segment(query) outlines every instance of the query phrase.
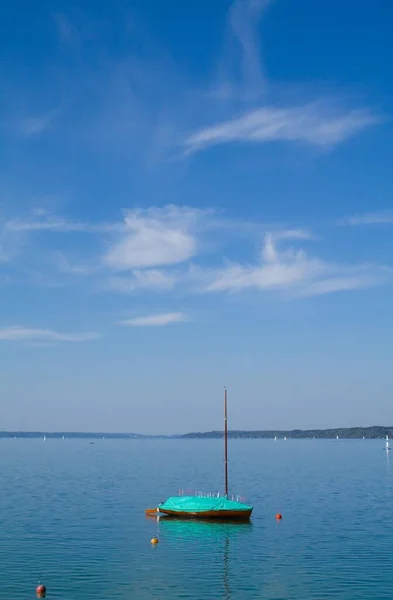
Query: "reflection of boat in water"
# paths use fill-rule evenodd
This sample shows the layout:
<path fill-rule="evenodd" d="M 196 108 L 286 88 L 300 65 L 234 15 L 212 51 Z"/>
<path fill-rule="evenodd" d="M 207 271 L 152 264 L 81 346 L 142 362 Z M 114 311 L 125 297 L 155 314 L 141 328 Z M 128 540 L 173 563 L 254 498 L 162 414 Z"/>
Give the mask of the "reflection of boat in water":
<path fill-rule="evenodd" d="M 232 539 L 238 535 L 250 532 L 253 526 L 251 521 L 243 521 L 223 519 L 187 520 L 182 518 L 164 515 L 157 517 L 162 532 L 188 540 L 196 539 L 200 539 L 204 540 L 212 538 L 222 538 L 223 533 Z"/>
<path fill-rule="evenodd" d="M 253 527 L 251 521 L 207 520 L 187 520 L 180 518 L 166 516 L 156 517 L 159 524 L 161 534 L 172 539 L 176 537 L 180 542 L 184 541 L 188 543 L 195 544 L 199 541 L 205 545 L 211 547 L 223 547 L 223 551 L 222 558 L 223 562 L 222 571 L 222 576 L 223 594 L 219 596 L 224 600 L 231 600 L 232 594 L 230 576 L 230 544 L 239 536 L 250 533 Z"/>
<path fill-rule="evenodd" d="M 227 421 L 227 391 L 225 387 L 224 400 L 224 452 L 225 482 L 225 495 L 213 494 L 181 495 L 168 498 L 155 509 L 148 509 L 145 513 L 160 513 L 171 516 L 186 518 L 213 519 L 244 520 L 249 520 L 253 507 L 240 501 L 238 498 L 230 498 L 228 492 L 228 468 L 227 445 L 228 434 Z"/>

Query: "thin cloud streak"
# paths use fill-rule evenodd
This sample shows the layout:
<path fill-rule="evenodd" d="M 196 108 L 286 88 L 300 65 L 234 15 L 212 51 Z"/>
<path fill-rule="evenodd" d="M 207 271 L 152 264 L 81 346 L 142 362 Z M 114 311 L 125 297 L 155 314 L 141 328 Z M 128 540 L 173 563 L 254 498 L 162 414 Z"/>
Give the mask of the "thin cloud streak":
<path fill-rule="evenodd" d="M 246 99 L 255 97 L 261 94 L 266 87 L 266 79 L 262 67 L 260 56 L 260 49 L 256 26 L 263 13 L 266 9 L 274 0 L 235 0 L 232 4 L 229 11 L 229 21 L 232 32 L 240 47 L 241 69 L 242 85 Z"/>
<path fill-rule="evenodd" d="M 28 328 L 20 326 L 10 326 L 0 329 L 0 340 L 6 341 L 17 342 L 47 340 L 70 342 L 77 342 L 75 343 L 92 341 L 100 338 L 101 334 L 95 332 L 77 333 L 65 333 L 44 329 L 40 329 Z"/>
<path fill-rule="evenodd" d="M 74 27 L 66 15 L 59 13 L 53 14 L 53 19 L 56 26 L 60 41 L 64 44 L 71 46 L 75 46 L 78 36 Z"/>
<path fill-rule="evenodd" d="M 113 277 L 106 282 L 105 289 L 110 291 L 128 294 L 138 291 L 153 291 L 158 292 L 169 291 L 173 289 L 177 282 L 176 276 L 157 269 L 148 269 L 146 270 L 132 270 L 129 276 L 117 277 Z"/>
<path fill-rule="evenodd" d="M 122 321 L 119 324 L 121 325 L 134 327 L 155 326 L 164 326 L 175 323 L 184 322 L 189 321 L 188 317 L 185 313 L 177 312 L 171 313 L 166 313 L 134 318 Z"/>
<path fill-rule="evenodd" d="M 68 220 L 46 212 L 46 211 L 38 209 L 29 216 L 12 219 L 6 223 L 6 228 L 11 231 L 18 232 L 34 232 L 34 231 L 66 233 L 78 232 L 85 233 L 101 233 L 119 231 L 123 228 L 121 224 L 117 223 L 101 223 L 95 224 Z"/>
<path fill-rule="evenodd" d="M 366 128 L 381 121 L 379 116 L 366 109 L 336 110 L 332 111 L 330 106 L 322 102 L 295 107 L 281 108 L 268 106 L 251 111 L 241 117 L 209 126 L 190 135 L 184 142 L 185 154 L 191 154 L 213 146 L 231 143 L 241 143 L 298 142 L 321 147 L 330 147 L 340 143 Z"/>
<path fill-rule="evenodd" d="M 50 128 L 57 117 L 59 113 L 59 110 L 55 110 L 42 114 L 23 118 L 19 122 L 17 128 L 20 134 L 25 137 L 33 137 L 38 136 L 46 132 Z"/>
<path fill-rule="evenodd" d="M 297 293 L 299 297 L 315 296 L 342 291 L 348 291 L 369 288 L 384 284 L 388 282 L 392 275 L 391 269 L 382 267 L 374 267 L 368 273 L 368 266 L 353 269 L 354 272 L 358 271 L 358 274 L 351 274 L 350 268 L 346 276 L 344 271 L 341 276 L 333 277 L 307 285 Z"/>
<path fill-rule="evenodd" d="M 99 271 L 99 265 L 75 264 L 71 264 L 69 260 L 63 252 L 57 251 L 54 256 L 54 262 L 59 272 L 63 274 L 85 276 L 93 275 Z"/>
<path fill-rule="evenodd" d="M 288 229 L 290 230 L 278 231 L 273 234 L 271 234 L 275 240 L 315 240 L 315 235 L 308 231 L 304 229 Z"/>
<path fill-rule="evenodd" d="M 377 211 L 373 212 L 365 213 L 350 216 L 340 220 L 338 224 L 342 226 L 358 226 L 386 224 L 393 224 L 393 211 Z"/>
<path fill-rule="evenodd" d="M 228 13 L 224 50 L 218 62 L 216 79 L 210 87 L 210 92 L 206 95 L 215 101 L 223 102 L 227 101 L 245 103 L 254 102 L 267 91 L 267 79 L 263 63 L 259 37 L 257 27 L 267 9 L 275 0 L 234 0 L 230 6 Z"/>

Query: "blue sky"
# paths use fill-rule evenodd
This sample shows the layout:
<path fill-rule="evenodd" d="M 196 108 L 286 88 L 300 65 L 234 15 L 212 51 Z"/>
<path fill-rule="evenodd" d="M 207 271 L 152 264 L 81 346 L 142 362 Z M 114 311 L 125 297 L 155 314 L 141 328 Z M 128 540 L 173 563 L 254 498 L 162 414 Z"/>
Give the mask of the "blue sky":
<path fill-rule="evenodd" d="M 221 428 L 222 386 L 229 386 L 231 428 L 299 428 L 393 423 L 393 389 L 390 361 L 392 335 L 393 229 L 392 127 L 393 99 L 392 2 L 254 0 L 179 2 L 174 0 L 17 2 L 2 4 L 0 127 L 0 429 L 177 432 Z"/>

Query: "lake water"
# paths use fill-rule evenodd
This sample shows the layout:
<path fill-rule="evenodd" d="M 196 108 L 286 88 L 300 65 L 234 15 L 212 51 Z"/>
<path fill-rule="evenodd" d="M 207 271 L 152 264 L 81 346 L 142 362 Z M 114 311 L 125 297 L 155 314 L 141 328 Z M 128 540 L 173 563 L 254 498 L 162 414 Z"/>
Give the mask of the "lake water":
<path fill-rule="evenodd" d="M 137 440 L 123 441 L 101 440 L 95 442 L 66 440 L 0 440 L 0 600 L 33 600 L 39 576 L 48 588 L 47 600 L 152 599 L 170 600 L 187 599 L 381 600 L 393 597 L 393 452 L 389 462 L 383 441 L 261 440 L 230 440 L 230 488 L 254 504 L 252 523 L 240 525 L 157 520 L 145 518 L 144 510 L 177 493 L 179 488 L 218 491 L 222 488 L 222 443 L 217 440 Z M 151 546 L 150 539 L 157 534 L 161 543 L 156 547 Z M 284 514 L 281 523 L 275 520 L 276 512 Z"/>

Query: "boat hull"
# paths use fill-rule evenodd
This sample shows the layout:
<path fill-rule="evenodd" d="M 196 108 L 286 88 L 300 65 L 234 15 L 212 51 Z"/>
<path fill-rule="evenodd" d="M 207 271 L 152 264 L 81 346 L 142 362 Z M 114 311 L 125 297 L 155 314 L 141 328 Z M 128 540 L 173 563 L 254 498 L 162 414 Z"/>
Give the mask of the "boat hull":
<path fill-rule="evenodd" d="M 212 510 L 196 512 L 186 511 L 180 511 L 160 508 L 159 510 L 162 514 L 179 518 L 198 519 L 210 519 L 238 521 L 243 520 L 249 520 L 253 509 L 245 510 Z"/>

